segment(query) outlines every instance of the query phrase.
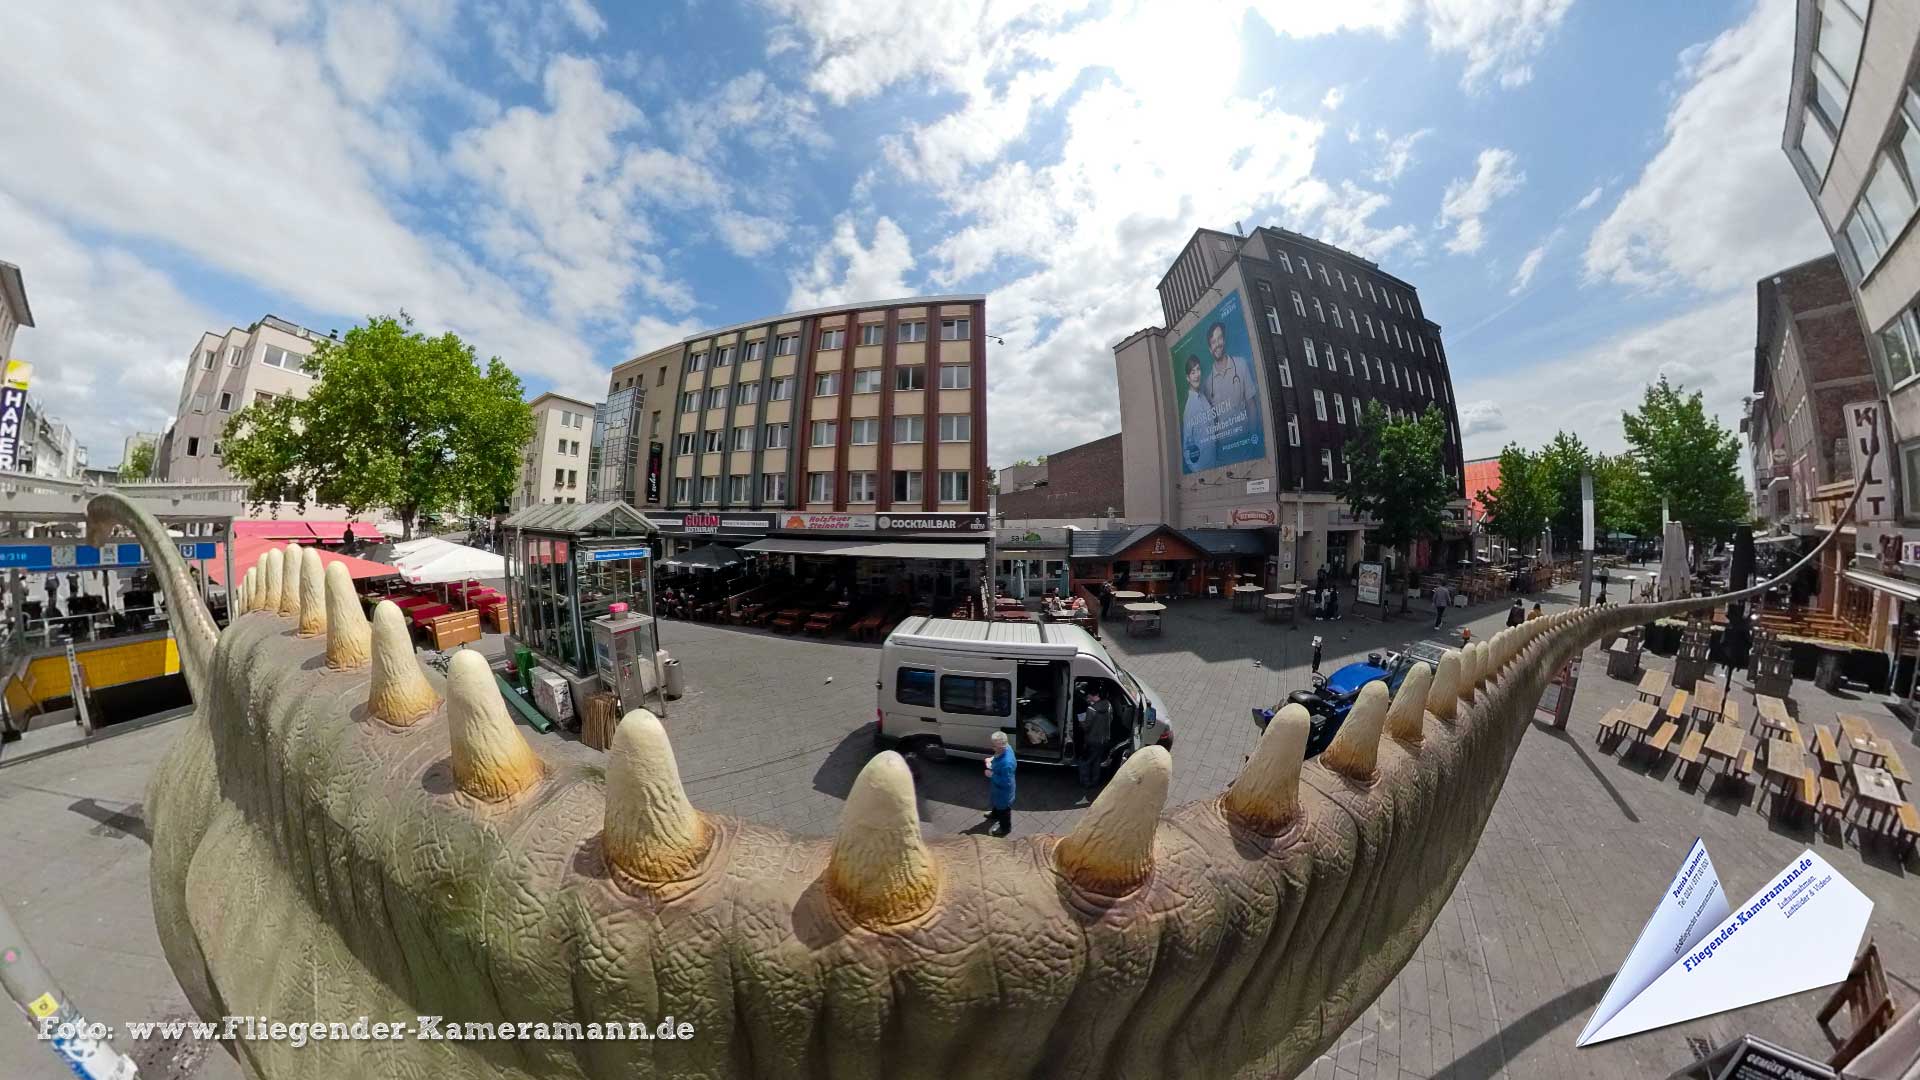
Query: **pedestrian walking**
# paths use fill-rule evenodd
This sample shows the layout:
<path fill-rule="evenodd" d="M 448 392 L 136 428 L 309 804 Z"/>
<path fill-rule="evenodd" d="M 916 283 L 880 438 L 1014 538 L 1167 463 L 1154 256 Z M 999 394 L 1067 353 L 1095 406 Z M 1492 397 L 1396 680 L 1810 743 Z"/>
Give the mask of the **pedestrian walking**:
<path fill-rule="evenodd" d="M 1105 622 L 1109 617 L 1109 613 L 1113 597 L 1114 590 L 1110 581 L 1101 581 L 1099 590 L 1100 619 Z"/>
<path fill-rule="evenodd" d="M 1104 699 L 1098 685 L 1088 689 L 1081 758 L 1079 765 L 1079 777 L 1082 788 L 1091 789 L 1097 786 L 1111 740 L 1112 705 Z"/>
<path fill-rule="evenodd" d="M 990 784 L 990 810 L 988 815 L 994 824 L 989 827 L 989 835 L 1004 837 L 1011 833 L 1011 812 L 1015 797 L 1015 782 L 1016 762 L 1014 753 L 1004 732 L 995 730 L 990 737 L 993 753 L 984 770 Z"/>
<path fill-rule="evenodd" d="M 1435 611 L 1435 620 L 1433 626 L 1436 630 L 1443 625 L 1444 617 L 1448 608 L 1452 602 L 1453 596 L 1452 589 L 1443 581 L 1434 587 L 1432 595 Z"/>
<path fill-rule="evenodd" d="M 1527 620 L 1531 620 L 1543 617 L 1544 613 L 1540 602 L 1535 602 L 1527 615 Z"/>
<path fill-rule="evenodd" d="M 1516 626 L 1525 621 L 1526 616 L 1523 599 L 1516 597 L 1513 601 L 1508 613 L 1506 625 L 1510 627 Z"/>

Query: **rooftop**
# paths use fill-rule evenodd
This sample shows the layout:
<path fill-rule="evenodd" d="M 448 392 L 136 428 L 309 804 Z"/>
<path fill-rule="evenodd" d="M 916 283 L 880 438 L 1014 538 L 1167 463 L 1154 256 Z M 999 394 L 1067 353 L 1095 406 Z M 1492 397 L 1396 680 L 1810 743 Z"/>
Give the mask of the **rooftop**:
<path fill-rule="evenodd" d="M 769 317 L 758 318 L 690 335 L 682 339 L 682 343 L 691 343 L 706 338 L 766 324 L 857 310 L 881 309 L 894 307 L 983 302 L 986 298 L 984 294 L 953 294 L 920 296 L 849 303 L 820 308 L 795 311 Z"/>
<path fill-rule="evenodd" d="M 16 320 L 20 326 L 34 327 L 35 325 L 27 299 L 21 268 L 10 262 L 0 261 L 0 295 L 16 313 Z"/>

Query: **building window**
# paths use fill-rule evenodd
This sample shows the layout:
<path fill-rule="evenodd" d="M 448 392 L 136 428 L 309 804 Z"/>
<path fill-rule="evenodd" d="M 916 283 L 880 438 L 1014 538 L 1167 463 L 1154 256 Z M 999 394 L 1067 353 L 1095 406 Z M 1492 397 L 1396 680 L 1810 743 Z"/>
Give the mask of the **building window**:
<path fill-rule="evenodd" d="M 232 411 L 232 398 L 233 396 L 231 392 L 221 392 L 218 399 L 218 409 L 222 412 L 228 412 Z"/>
<path fill-rule="evenodd" d="M 208 410 L 209 396 L 204 393 L 195 393 L 191 399 L 191 405 L 192 411 L 203 413 Z"/>
<path fill-rule="evenodd" d="M 1303 338 L 1306 360 L 1310 368 L 1317 368 L 1318 366 L 1316 347 L 1313 341 L 1309 338 Z"/>
<path fill-rule="evenodd" d="M 1351 460 L 1343 454 L 1342 459 L 1345 475 L 1344 477 L 1346 481 L 1351 482 L 1352 478 Z"/>
<path fill-rule="evenodd" d="M 1886 385 L 1890 389 L 1903 385 L 1914 376 L 1920 356 L 1920 316 L 1910 307 L 1878 334 L 1883 360 L 1883 371 Z"/>
<path fill-rule="evenodd" d="M 1297 414 L 1288 413 L 1287 427 L 1289 446 L 1298 448 L 1301 444 L 1299 422 Z"/>
<path fill-rule="evenodd" d="M 1292 302 L 1298 316 L 1303 317 L 1307 314 L 1304 301 L 1301 294 L 1296 290 L 1290 291 Z"/>
<path fill-rule="evenodd" d="M 698 391 L 682 392 L 681 399 L 681 413 L 687 413 L 698 412 L 700 395 Z"/>
<path fill-rule="evenodd" d="M 968 472 L 964 470 L 944 470 L 939 473 L 939 501 L 951 503 L 968 501 Z"/>
<path fill-rule="evenodd" d="M 1326 319 L 1323 307 L 1321 301 L 1317 296 L 1312 299 L 1312 304 L 1315 316 L 1324 323 Z"/>
<path fill-rule="evenodd" d="M 925 386 L 925 367 L 920 365 L 899 366 L 895 370 L 895 390 L 902 391 L 923 390 Z"/>
<path fill-rule="evenodd" d="M 941 339 L 950 341 L 967 340 L 970 336 L 970 320 L 966 318 L 941 319 Z"/>
<path fill-rule="evenodd" d="M 691 478 L 682 477 L 674 479 L 673 486 L 673 503 L 685 505 L 691 501 Z"/>
<path fill-rule="evenodd" d="M 661 419 L 661 412 L 655 409 L 651 414 L 649 433 L 649 437 L 657 437 L 660 431 Z"/>
<path fill-rule="evenodd" d="M 715 356 L 714 367 L 720 367 L 731 366 L 734 360 L 737 346 L 733 345 L 727 345 L 717 349 Z"/>
<path fill-rule="evenodd" d="M 221 442 L 215 441 L 212 446 L 212 456 L 217 458 L 221 456 Z"/>
<path fill-rule="evenodd" d="M 1843 228 L 1852 248 L 1853 260 L 1863 275 L 1874 268 L 1913 217 L 1918 199 L 1913 185 L 1914 169 L 1920 165 L 1920 101 L 1910 89 L 1907 96 L 1911 113 L 1895 120 L 1894 128 L 1868 179 L 1864 190 Z"/>
<path fill-rule="evenodd" d="M 893 443 L 898 444 L 922 443 L 924 439 L 924 417 L 919 415 L 906 415 L 894 417 Z"/>
<path fill-rule="evenodd" d="M 941 364 L 939 373 L 940 389 L 971 389 L 971 366 L 967 364 Z"/>
<path fill-rule="evenodd" d="M 1397 364 L 1389 364 L 1388 366 L 1393 385 L 1396 390 L 1401 389 L 1401 382 L 1399 376 L 1399 368 Z"/>
<path fill-rule="evenodd" d="M 731 449 L 735 451 L 751 451 L 753 447 L 752 442 L 753 428 L 749 426 L 737 426 L 732 429 L 731 438 Z"/>
<path fill-rule="evenodd" d="M 880 392 L 882 380 L 882 371 L 878 368 L 856 369 L 852 375 L 852 392 L 856 394 L 875 393 Z"/>
<path fill-rule="evenodd" d="M 564 486 L 565 469 L 556 468 L 554 478 L 554 487 L 557 489 Z"/>
<path fill-rule="evenodd" d="M 873 445 L 878 443 L 880 422 L 878 418 L 869 417 L 850 420 L 849 441 L 851 445 Z"/>
<path fill-rule="evenodd" d="M 556 453 L 563 456 L 567 453 L 568 440 L 564 439 L 559 439 L 557 443 Z"/>
<path fill-rule="evenodd" d="M 1374 327 L 1373 321 L 1370 316 L 1363 313 L 1361 316 L 1361 322 L 1366 332 L 1370 338 L 1375 338 Z"/>
<path fill-rule="evenodd" d="M 1293 381 L 1290 368 L 1290 363 L 1283 354 L 1277 361 L 1276 368 L 1281 386 L 1289 388 L 1293 386 Z"/>
<path fill-rule="evenodd" d="M 1322 421 L 1327 420 L 1327 410 L 1323 391 L 1316 388 L 1313 392 L 1316 419 Z"/>
<path fill-rule="evenodd" d="M 708 357 L 709 355 L 704 351 L 690 353 L 686 365 L 686 371 L 691 374 L 705 370 Z"/>
<path fill-rule="evenodd" d="M 1346 412 L 1344 404 L 1344 399 L 1336 393 L 1332 400 L 1336 422 L 1342 425 L 1346 425 Z"/>
<path fill-rule="evenodd" d="M 944 414 L 938 418 L 940 441 L 944 443 L 963 443 L 971 440 L 971 416 L 967 414 Z"/>
<path fill-rule="evenodd" d="M 268 366 L 290 370 L 300 370 L 302 358 L 278 346 L 268 345 L 263 352 L 263 363 Z"/>
<path fill-rule="evenodd" d="M 1271 332 L 1275 334 L 1283 333 L 1279 315 L 1276 307 L 1270 304 L 1265 306 L 1265 311 L 1267 323 Z"/>
<path fill-rule="evenodd" d="M 188 437 L 187 444 L 186 456 L 191 457 L 199 456 L 199 449 L 200 439 L 197 437 Z"/>
<path fill-rule="evenodd" d="M 700 503 L 705 504 L 713 504 L 719 502 L 719 476 L 702 476 L 699 481 L 700 487 Z"/>
<path fill-rule="evenodd" d="M 1330 287 L 1331 283 L 1327 269 L 1322 262 L 1317 268 L 1323 284 Z"/>
<path fill-rule="evenodd" d="M 734 504 L 747 503 L 750 499 L 750 477 L 746 474 L 735 474 L 728 477 L 728 502 Z"/>
<path fill-rule="evenodd" d="M 841 374 L 837 371 L 817 373 L 815 377 L 814 397 L 837 395 L 840 391 Z"/>
<path fill-rule="evenodd" d="M 880 345 L 884 343 L 884 324 L 878 323 L 861 324 L 861 345 Z"/>
<path fill-rule="evenodd" d="M 657 371 L 656 386 L 663 386 L 667 373 L 666 365 L 662 365 Z M 629 380 L 629 386 L 632 385 L 633 380 Z"/>
<path fill-rule="evenodd" d="M 1320 454 L 1324 480 L 1330 482 L 1334 480 L 1333 458 L 1332 449 L 1321 449 Z"/>
<path fill-rule="evenodd" d="M 761 359 L 765 356 L 765 339 L 745 342 L 742 358 L 742 362 L 749 362 Z"/>
<path fill-rule="evenodd" d="M 724 451 L 726 443 L 726 433 L 719 429 L 705 431 L 703 437 L 704 443 L 703 448 L 705 452 L 716 453 Z"/>
<path fill-rule="evenodd" d="M 762 474 L 762 502 L 773 504 L 784 504 L 787 500 L 787 473 L 782 472 L 767 472 Z"/>
<path fill-rule="evenodd" d="M 239 367 L 243 365 L 245 358 L 245 350 L 237 346 L 229 348 L 228 353 L 229 365 L 232 367 Z"/>
<path fill-rule="evenodd" d="M 898 323 L 896 340 L 900 342 L 922 342 L 926 340 L 927 326 L 925 321 L 908 321 Z"/>
<path fill-rule="evenodd" d="M 832 472 L 809 472 L 808 477 L 808 501 L 812 503 L 831 503 L 834 497 L 833 476 Z"/>
<path fill-rule="evenodd" d="M 775 356 L 795 355 L 798 350 L 798 335 L 783 335 L 775 338 Z M 831 331 L 831 333 L 840 334 L 843 341 L 845 331 Z M 838 342 L 834 347 L 839 347 Z"/>
<path fill-rule="evenodd" d="M 728 397 L 728 387 L 713 387 L 707 391 L 706 406 L 710 409 L 726 408 Z"/>
<path fill-rule="evenodd" d="M 215 366 L 217 362 L 217 350 L 205 350 L 202 354 L 202 366 L 203 370 L 212 370 Z"/>
<path fill-rule="evenodd" d="M 922 473 L 916 470 L 910 471 L 894 471 L 893 476 L 893 499 L 897 502 L 919 502 L 923 500 Z"/>
<path fill-rule="evenodd" d="M 1340 307 L 1337 305 L 1331 305 L 1332 319 L 1335 326 L 1340 329 L 1346 329 L 1342 320 Z"/>
<path fill-rule="evenodd" d="M 695 433 L 685 432 L 677 436 L 675 449 L 676 455 L 684 456 L 692 454 L 695 450 L 697 437 Z"/>
<path fill-rule="evenodd" d="M 1276 252 L 1279 264 L 1284 272 L 1291 273 L 1292 269 L 1291 261 L 1288 255 L 1284 250 Z"/>
<path fill-rule="evenodd" d="M 765 424 L 764 431 L 764 449 L 784 449 L 789 446 L 790 434 L 790 426 L 786 423 Z"/>
<path fill-rule="evenodd" d="M 567 481 L 566 486 L 571 489 L 578 489 L 577 479 L 578 474 L 577 470 L 567 470 Z"/>
<path fill-rule="evenodd" d="M 273 395 L 262 391 L 255 391 L 253 404 L 257 406 L 264 406 L 268 403 L 273 400 Z"/>
<path fill-rule="evenodd" d="M 740 405 L 756 404 L 759 398 L 759 383 L 749 382 L 738 385 L 735 390 L 735 404 Z"/>
<path fill-rule="evenodd" d="M 875 503 L 877 494 L 876 473 L 867 471 L 848 473 L 848 502 L 853 503 Z"/>
<path fill-rule="evenodd" d="M 1351 397 L 1352 414 L 1354 422 L 1357 425 L 1361 422 L 1362 412 L 1360 399 L 1355 395 Z"/>
<path fill-rule="evenodd" d="M 811 425 L 810 446 L 815 447 L 826 447 L 835 445 L 837 441 L 837 422 L 828 420 L 815 420 Z"/>
<path fill-rule="evenodd" d="M 793 376 L 783 376 L 770 379 L 768 401 L 780 401 L 789 400 L 792 396 Z"/>
<path fill-rule="evenodd" d="M 1341 351 L 1341 355 L 1345 364 L 1346 374 L 1350 377 L 1354 375 L 1354 367 L 1351 354 L 1349 350 L 1343 347 Z"/>

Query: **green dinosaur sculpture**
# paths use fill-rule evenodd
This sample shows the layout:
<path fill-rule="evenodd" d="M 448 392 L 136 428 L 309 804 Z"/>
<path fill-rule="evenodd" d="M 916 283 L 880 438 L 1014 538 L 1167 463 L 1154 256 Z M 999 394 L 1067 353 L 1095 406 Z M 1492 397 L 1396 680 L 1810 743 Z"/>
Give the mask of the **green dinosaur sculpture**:
<path fill-rule="evenodd" d="M 321 567 L 312 551 L 273 552 L 246 576 L 230 627 L 217 631 L 156 521 L 111 493 L 89 504 L 90 536 L 122 524 L 158 553 L 196 710 L 151 781 L 152 902 L 168 960 L 200 1016 L 410 1023 L 437 1016 L 439 1034 L 507 1023 L 511 1039 L 390 1038 L 307 1043 L 244 1037 L 232 1045 L 248 1074 L 269 1080 L 332 1077 L 1218 1077 L 1292 1075 L 1331 1045 L 1408 961 L 1465 869 L 1550 674 L 1591 640 L 1630 625 L 1748 595 L 1571 610 L 1522 624 L 1414 671 L 1391 703 L 1382 685 L 1367 686 L 1329 750 L 1303 763 L 1308 716 L 1295 705 L 1275 716 L 1242 773 L 1222 796 L 1164 810 L 1171 758 L 1156 746 L 1134 755 L 1066 836 L 924 838 L 907 767 L 894 753 L 878 754 L 857 777 L 836 837 L 812 838 L 696 810 L 684 794 L 665 731 L 649 712 L 628 713 L 607 756 L 533 752 L 512 722 L 480 657 L 457 653 L 444 680 L 419 665 L 398 609 L 382 603 L 368 625 L 342 566 Z"/>

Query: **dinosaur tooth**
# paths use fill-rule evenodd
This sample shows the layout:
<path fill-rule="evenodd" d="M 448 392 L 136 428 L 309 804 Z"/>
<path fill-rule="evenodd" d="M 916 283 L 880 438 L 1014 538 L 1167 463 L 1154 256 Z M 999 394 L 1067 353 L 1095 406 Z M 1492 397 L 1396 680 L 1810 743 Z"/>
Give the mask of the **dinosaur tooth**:
<path fill-rule="evenodd" d="M 298 627 L 299 637 L 314 637 L 325 633 L 328 621 L 328 613 L 325 598 L 325 584 L 323 565 L 316 549 L 307 546 L 300 552 L 301 564 Z"/>
<path fill-rule="evenodd" d="M 1404 679 L 1400 687 L 1393 695 L 1386 719 L 1387 734 L 1394 739 L 1407 744 L 1418 745 L 1422 740 L 1426 704 L 1433 679 L 1432 669 L 1425 663 L 1415 663 Z"/>
<path fill-rule="evenodd" d="M 462 793 L 487 801 L 498 801 L 522 792 L 539 780 L 543 767 L 510 716 L 486 659 L 476 651 L 462 650 L 455 653 L 448 668 L 448 729 L 454 778 Z"/>
<path fill-rule="evenodd" d="M 369 706 L 373 716 L 397 726 L 409 726 L 433 709 L 438 701 L 415 655 L 413 643 L 403 614 L 392 601 L 383 600 L 376 607 L 371 622 L 372 664 Z M 497 695 L 489 674 L 488 687 Z"/>
<path fill-rule="evenodd" d="M 832 847 L 827 869 L 827 891 L 857 922 L 867 926 L 891 925 L 917 918 L 932 908 L 939 891 L 939 869 L 921 834 L 912 776 L 903 758 L 891 750 L 876 755 L 861 769 L 849 794 Z"/>
<path fill-rule="evenodd" d="M 281 563 L 282 573 L 277 609 L 279 614 L 298 617 L 300 590 L 300 579 L 302 564 L 299 545 L 290 542 L 285 546 Z"/>
<path fill-rule="evenodd" d="M 326 616 L 325 627 L 327 636 L 326 659 L 329 667 L 336 670 L 351 670 L 360 668 L 368 662 L 371 648 L 371 630 L 354 587 L 350 573 L 343 563 L 336 562 L 327 566 L 324 573 Z"/>
<path fill-rule="evenodd" d="M 1376 777 L 1379 744 L 1389 707 L 1389 692 L 1384 682 L 1378 680 L 1365 684 L 1331 743 L 1320 756 L 1321 763 L 1339 774 L 1355 781 L 1369 782 Z"/>
<path fill-rule="evenodd" d="M 1450 723 L 1456 719 L 1461 694 L 1460 686 L 1462 681 L 1462 658 L 1459 650 L 1446 650 L 1438 664 L 1428 696 L 1427 709 L 1439 720 Z"/>
<path fill-rule="evenodd" d="M 1224 795 L 1223 806 L 1228 815 L 1262 835 L 1275 836 L 1285 831 L 1299 815 L 1299 781 L 1311 728 L 1311 716 L 1301 704 L 1287 704 L 1271 718 L 1252 755 Z"/>
<path fill-rule="evenodd" d="M 1055 850 L 1056 866 L 1072 884 L 1084 891 L 1110 897 L 1126 895 L 1143 884 L 1152 873 L 1156 832 L 1170 781 L 1171 757 L 1166 749 L 1155 744 L 1131 755 Z"/>
<path fill-rule="evenodd" d="M 259 610 L 275 614 L 279 609 L 279 602 L 281 583 L 283 577 L 282 562 L 285 556 L 280 549 L 274 548 L 265 552 L 257 566 L 261 571 Z"/>
<path fill-rule="evenodd" d="M 664 727 L 651 711 L 643 709 L 628 712 L 615 729 L 609 749 L 603 841 L 605 856 L 612 865 L 643 883 L 659 883 L 679 879 L 704 856 L 711 843 L 711 829 L 704 817 L 692 807 L 682 784 L 677 763 Z"/>

